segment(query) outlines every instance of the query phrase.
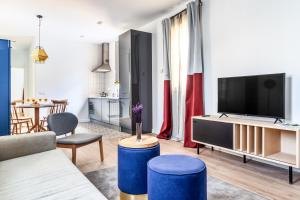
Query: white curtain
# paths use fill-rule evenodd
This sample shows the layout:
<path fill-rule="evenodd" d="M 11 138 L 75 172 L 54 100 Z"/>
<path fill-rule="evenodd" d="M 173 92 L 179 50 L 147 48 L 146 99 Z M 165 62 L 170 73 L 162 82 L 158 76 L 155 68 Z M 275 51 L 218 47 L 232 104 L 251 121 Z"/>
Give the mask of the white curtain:
<path fill-rule="evenodd" d="M 188 12 L 184 11 L 179 14 L 171 18 L 171 65 L 170 69 L 171 79 L 172 103 L 172 107 L 173 127 L 172 136 L 174 139 L 183 140 L 184 130 L 185 108 L 185 104 L 186 86 L 187 78 L 186 73 L 187 75 L 188 53 L 188 43 L 189 39 L 187 19 L 187 13 Z"/>

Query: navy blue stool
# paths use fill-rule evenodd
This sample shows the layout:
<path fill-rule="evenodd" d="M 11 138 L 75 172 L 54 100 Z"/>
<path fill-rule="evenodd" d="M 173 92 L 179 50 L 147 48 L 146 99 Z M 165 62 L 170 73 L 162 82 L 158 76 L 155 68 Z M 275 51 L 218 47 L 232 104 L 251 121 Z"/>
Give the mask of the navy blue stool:
<path fill-rule="evenodd" d="M 151 159 L 148 163 L 148 200 L 207 200 L 207 178 L 206 165 L 202 160 L 188 156 L 182 155 L 164 155 Z"/>
<path fill-rule="evenodd" d="M 156 146 L 149 147 L 137 146 L 125 147 L 121 145 L 127 144 L 126 141 L 120 142 L 118 146 L 118 185 L 121 192 L 126 194 L 134 195 L 138 195 L 147 194 L 147 164 L 149 160 L 155 157 L 160 155 L 160 146 L 157 139 L 155 138 L 157 142 L 153 143 Z M 136 144 L 139 145 L 139 143 Z"/>

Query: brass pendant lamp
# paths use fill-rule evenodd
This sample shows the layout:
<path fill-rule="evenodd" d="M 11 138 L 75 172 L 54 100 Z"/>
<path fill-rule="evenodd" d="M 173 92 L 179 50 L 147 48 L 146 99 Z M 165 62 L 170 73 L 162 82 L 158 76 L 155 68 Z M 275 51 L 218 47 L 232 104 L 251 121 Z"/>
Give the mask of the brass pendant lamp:
<path fill-rule="evenodd" d="M 35 63 L 43 63 L 47 60 L 48 56 L 45 50 L 41 47 L 40 42 L 40 33 L 41 25 L 41 21 L 43 17 L 42 15 L 37 15 L 37 17 L 39 21 L 39 33 L 38 42 L 38 46 L 36 46 L 32 53 L 32 56 Z"/>

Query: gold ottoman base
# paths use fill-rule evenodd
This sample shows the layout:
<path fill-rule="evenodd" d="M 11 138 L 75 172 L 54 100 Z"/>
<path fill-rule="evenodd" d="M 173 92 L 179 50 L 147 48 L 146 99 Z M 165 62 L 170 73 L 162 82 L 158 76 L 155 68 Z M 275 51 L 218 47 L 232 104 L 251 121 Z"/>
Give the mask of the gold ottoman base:
<path fill-rule="evenodd" d="M 148 195 L 146 194 L 138 195 L 134 195 L 121 192 L 120 193 L 120 200 L 148 200 Z"/>

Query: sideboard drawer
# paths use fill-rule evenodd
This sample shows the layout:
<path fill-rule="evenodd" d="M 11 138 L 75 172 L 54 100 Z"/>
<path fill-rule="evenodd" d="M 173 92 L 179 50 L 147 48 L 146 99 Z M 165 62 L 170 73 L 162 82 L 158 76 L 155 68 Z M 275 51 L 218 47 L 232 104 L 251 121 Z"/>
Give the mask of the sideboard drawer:
<path fill-rule="evenodd" d="M 230 149 L 233 149 L 233 125 L 232 123 L 228 123 L 212 121 L 197 119 L 193 119 L 193 140 L 200 142 L 218 146 Z"/>

